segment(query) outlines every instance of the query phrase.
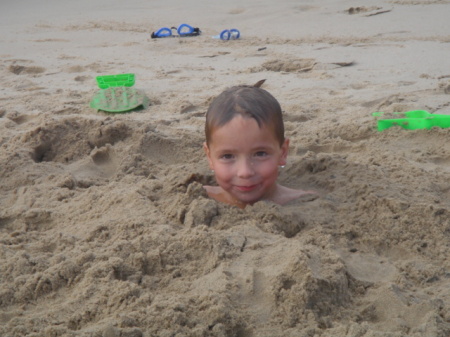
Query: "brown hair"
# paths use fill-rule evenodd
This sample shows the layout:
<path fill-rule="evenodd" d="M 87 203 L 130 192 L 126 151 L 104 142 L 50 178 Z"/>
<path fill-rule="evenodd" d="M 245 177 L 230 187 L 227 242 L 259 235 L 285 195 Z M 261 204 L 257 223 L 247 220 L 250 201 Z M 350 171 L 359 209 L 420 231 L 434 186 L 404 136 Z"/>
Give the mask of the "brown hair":
<path fill-rule="evenodd" d="M 254 118 L 260 128 L 265 125 L 271 125 L 281 146 L 285 140 L 284 135 L 284 127 L 281 108 L 279 102 L 268 92 L 261 88 L 253 86 L 244 86 L 235 86 L 227 89 L 214 99 L 210 105 L 206 114 L 205 132 L 206 142 L 209 145 L 211 141 L 211 137 L 213 130 L 226 124 L 238 114 L 246 118 Z"/>

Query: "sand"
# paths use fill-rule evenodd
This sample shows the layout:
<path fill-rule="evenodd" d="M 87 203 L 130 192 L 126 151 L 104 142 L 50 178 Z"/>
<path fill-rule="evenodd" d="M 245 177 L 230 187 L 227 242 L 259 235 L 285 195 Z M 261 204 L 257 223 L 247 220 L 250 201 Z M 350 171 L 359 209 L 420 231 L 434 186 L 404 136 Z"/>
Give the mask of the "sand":
<path fill-rule="evenodd" d="M 107 337 L 194 336 L 449 337 L 450 331 L 450 129 L 405 130 L 398 127 L 379 132 L 372 113 L 420 110 L 450 115 L 450 1 L 439 1 L 255 1 L 86 1 L 4 0 L 0 8 L 0 336 L 100 336 Z M 243 210 L 215 202 L 206 196 L 201 184 L 215 183 L 202 150 L 204 115 L 210 101 L 224 89 L 235 84 L 251 84 L 266 78 L 263 87 L 280 100 L 291 145 L 287 166 L 280 173 L 280 182 L 286 186 L 317 190 L 321 196 L 315 200 L 297 200 L 283 207 L 262 201 Z M 136 79 L 135 88 L 147 94 L 150 106 L 124 114 L 108 114 L 88 107 L 98 89 L 95 76 L 134 72 Z M 201 37 L 149 39 L 157 28 L 187 23 L 203 30 Z M 228 28 L 238 28 L 243 36 L 237 41 L 220 41 L 211 37 Z"/>

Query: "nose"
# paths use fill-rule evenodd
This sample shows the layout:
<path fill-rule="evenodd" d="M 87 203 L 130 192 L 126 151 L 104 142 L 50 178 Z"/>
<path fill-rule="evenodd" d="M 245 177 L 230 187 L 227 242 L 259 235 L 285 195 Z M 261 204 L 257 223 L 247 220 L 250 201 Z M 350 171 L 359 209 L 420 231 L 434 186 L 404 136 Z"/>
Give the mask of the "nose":
<path fill-rule="evenodd" d="M 244 179 L 253 176 L 255 172 L 254 169 L 254 165 L 251 160 L 247 159 L 248 158 L 243 159 L 238 162 L 237 165 L 237 176 Z"/>

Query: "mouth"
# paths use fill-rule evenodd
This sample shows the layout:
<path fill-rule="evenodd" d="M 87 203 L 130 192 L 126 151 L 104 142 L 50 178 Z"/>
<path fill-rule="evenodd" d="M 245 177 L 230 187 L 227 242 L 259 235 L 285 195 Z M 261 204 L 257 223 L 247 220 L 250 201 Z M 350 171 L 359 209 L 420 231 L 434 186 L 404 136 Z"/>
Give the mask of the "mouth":
<path fill-rule="evenodd" d="M 255 190 L 258 186 L 256 183 L 255 185 L 241 186 L 235 186 L 235 189 L 241 192 L 249 192 Z"/>

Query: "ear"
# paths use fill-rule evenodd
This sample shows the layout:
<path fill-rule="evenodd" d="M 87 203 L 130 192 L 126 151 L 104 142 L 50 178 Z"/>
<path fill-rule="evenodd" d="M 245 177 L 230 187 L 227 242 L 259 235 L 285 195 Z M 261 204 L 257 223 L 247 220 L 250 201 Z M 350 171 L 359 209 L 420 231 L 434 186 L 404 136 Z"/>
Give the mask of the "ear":
<path fill-rule="evenodd" d="M 203 148 L 208 160 L 210 169 L 212 170 L 214 169 L 210 154 L 210 151 L 208 146 L 206 142 L 203 143 Z"/>
<path fill-rule="evenodd" d="M 288 138 L 287 137 L 281 146 L 281 154 L 280 161 L 279 165 L 286 165 L 287 161 L 288 152 L 289 148 L 289 142 L 290 142 Z"/>

